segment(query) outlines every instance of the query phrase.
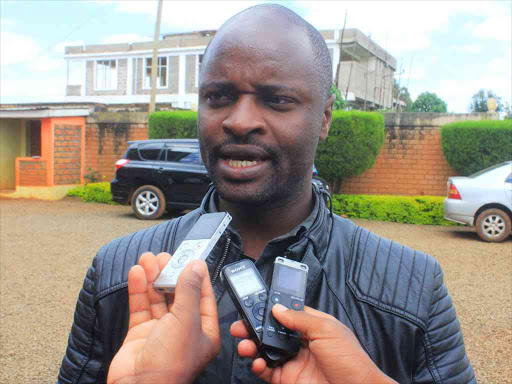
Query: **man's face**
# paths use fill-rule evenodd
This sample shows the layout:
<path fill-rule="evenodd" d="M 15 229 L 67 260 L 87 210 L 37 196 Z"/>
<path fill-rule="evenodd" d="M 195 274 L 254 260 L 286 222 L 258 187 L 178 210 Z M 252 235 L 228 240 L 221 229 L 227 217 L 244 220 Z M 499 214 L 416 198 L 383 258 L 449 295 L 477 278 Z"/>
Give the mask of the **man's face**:
<path fill-rule="evenodd" d="M 324 110 L 325 101 L 313 67 L 307 40 L 292 33 L 284 34 L 271 28 L 254 28 L 254 33 L 249 32 L 252 26 L 246 24 L 245 33 L 241 36 L 235 33 L 220 37 L 209 53 L 207 61 L 203 65 L 199 90 L 199 105 L 198 124 L 202 155 L 220 197 L 231 202 L 258 205 L 293 200 L 311 186 L 312 165 L 319 136 L 327 134 Z"/>

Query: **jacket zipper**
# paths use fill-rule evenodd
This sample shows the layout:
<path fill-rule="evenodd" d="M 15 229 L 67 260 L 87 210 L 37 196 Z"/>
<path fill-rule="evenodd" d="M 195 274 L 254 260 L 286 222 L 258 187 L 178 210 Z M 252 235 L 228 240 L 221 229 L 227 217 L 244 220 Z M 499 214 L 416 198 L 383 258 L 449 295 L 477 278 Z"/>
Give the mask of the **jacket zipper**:
<path fill-rule="evenodd" d="M 229 238 L 228 236 L 227 241 L 224 250 L 223 254 L 219 263 L 217 266 L 215 271 L 211 282 L 212 286 L 214 285 L 217 278 L 223 265 L 228 253 L 229 247 L 231 240 L 230 236 Z"/>

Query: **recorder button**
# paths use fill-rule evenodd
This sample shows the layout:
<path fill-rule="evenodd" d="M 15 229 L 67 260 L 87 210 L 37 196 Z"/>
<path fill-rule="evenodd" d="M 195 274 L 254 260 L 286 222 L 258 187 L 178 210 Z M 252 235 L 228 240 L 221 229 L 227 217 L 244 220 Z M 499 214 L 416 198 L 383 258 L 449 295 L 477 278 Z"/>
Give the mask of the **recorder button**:
<path fill-rule="evenodd" d="M 282 333 L 278 333 L 278 336 L 280 340 L 285 340 L 287 336 L 286 334 Z"/>
<path fill-rule="evenodd" d="M 279 295 L 273 295 L 272 297 L 272 301 L 275 303 L 280 303 L 281 299 Z"/>
<path fill-rule="evenodd" d="M 275 332 L 271 331 L 267 331 L 267 336 L 271 338 L 274 336 Z"/>
<path fill-rule="evenodd" d="M 301 310 L 302 308 L 302 302 L 301 302 L 297 300 L 292 300 L 291 305 L 294 310 Z"/>
<path fill-rule="evenodd" d="M 267 294 L 265 293 L 260 293 L 258 296 L 261 301 L 266 301 L 267 297 Z"/>
<path fill-rule="evenodd" d="M 254 301 L 252 299 L 248 299 L 244 301 L 244 305 L 247 307 L 252 307 L 254 305 Z"/>
<path fill-rule="evenodd" d="M 175 268 L 182 268 L 189 258 L 194 256 L 194 252 L 190 250 L 186 250 L 176 255 L 171 260 L 171 265 Z"/>
<path fill-rule="evenodd" d="M 259 320 L 259 321 L 263 321 L 263 317 L 264 311 L 264 305 L 266 305 L 262 302 L 260 302 L 254 306 L 252 312 L 255 318 Z M 263 311 L 259 311 L 262 310 L 263 310 Z"/>

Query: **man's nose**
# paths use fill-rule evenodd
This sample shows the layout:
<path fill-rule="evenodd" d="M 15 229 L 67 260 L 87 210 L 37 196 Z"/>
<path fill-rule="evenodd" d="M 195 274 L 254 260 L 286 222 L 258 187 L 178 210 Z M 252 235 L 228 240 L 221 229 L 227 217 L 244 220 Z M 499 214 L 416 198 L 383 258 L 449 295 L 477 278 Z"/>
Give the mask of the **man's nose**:
<path fill-rule="evenodd" d="M 263 134 L 265 129 L 265 122 L 261 113 L 261 109 L 256 99 L 253 95 L 241 95 L 231 109 L 229 114 L 222 124 L 222 128 L 226 133 L 241 137 L 246 136 L 252 133 Z"/>

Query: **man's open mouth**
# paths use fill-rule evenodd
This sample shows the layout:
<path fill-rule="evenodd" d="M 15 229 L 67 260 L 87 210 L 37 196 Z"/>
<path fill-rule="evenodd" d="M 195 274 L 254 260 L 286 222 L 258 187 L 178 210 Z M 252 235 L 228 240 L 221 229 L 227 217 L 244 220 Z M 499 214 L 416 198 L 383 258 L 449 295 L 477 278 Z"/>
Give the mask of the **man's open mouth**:
<path fill-rule="evenodd" d="M 224 163 L 229 167 L 239 169 L 255 167 L 261 165 L 270 159 L 269 154 L 263 149 L 259 147 L 250 145 L 228 145 L 223 147 L 219 154 Z"/>
<path fill-rule="evenodd" d="M 254 166 L 260 163 L 261 163 L 261 161 L 251 160 L 241 160 L 229 158 L 228 159 L 224 159 L 229 165 L 230 166 L 236 168 L 244 168 Z"/>

